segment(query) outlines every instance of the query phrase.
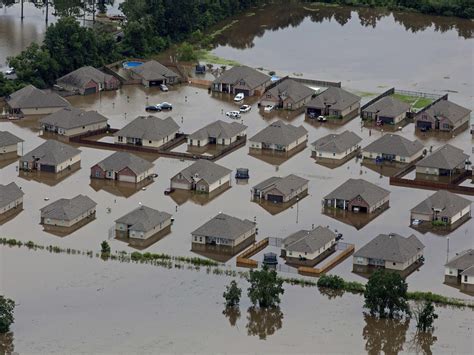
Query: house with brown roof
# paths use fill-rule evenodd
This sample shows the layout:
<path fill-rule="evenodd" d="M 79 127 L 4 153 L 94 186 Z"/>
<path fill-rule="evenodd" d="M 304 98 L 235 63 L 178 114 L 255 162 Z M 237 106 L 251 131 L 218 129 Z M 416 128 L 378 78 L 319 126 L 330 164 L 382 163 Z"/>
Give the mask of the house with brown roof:
<path fill-rule="evenodd" d="M 357 115 L 360 107 L 360 97 L 345 90 L 337 87 L 330 87 L 313 98 L 310 102 L 306 104 L 306 111 L 308 115 L 313 117 L 324 116 L 331 116 L 343 119 L 347 117 L 353 117 Z"/>
<path fill-rule="evenodd" d="M 79 194 L 73 198 L 68 199 L 64 198 L 55 201 L 40 209 L 41 215 L 41 224 L 49 226 L 69 228 L 79 225 L 86 220 L 95 218 L 96 208 L 97 204 L 87 196 Z"/>
<path fill-rule="evenodd" d="M 470 116 L 471 110 L 454 103 L 446 99 L 447 100 L 441 100 L 436 102 L 415 116 L 415 127 L 427 131 L 429 130 L 450 132 L 455 130 L 470 121 Z"/>
<path fill-rule="evenodd" d="M 8 110 L 11 115 L 43 115 L 50 114 L 70 105 L 68 101 L 57 94 L 52 92 L 48 92 L 38 89 L 32 85 L 29 85 L 11 94 L 5 99 Z"/>
<path fill-rule="evenodd" d="M 16 136 L 8 131 L 0 131 L 0 157 L 4 154 L 13 153 L 17 153 L 18 151 L 18 143 L 20 143 L 24 142 L 24 140 Z"/>
<path fill-rule="evenodd" d="M 288 78 L 282 78 L 279 82 L 275 83 L 263 93 L 258 104 L 262 107 L 269 105 L 289 110 L 296 110 L 307 104 L 311 99 L 314 94 L 314 90 L 295 80 Z"/>
<path fill-rule="evenodd" d="M 465 154 L 462 149 L 457 148 L 449 144 L 446 144 L 425 157 L 423 159 L 416 163 L 416 174 L 423 174 L 441 176 L 453 176 L 465 170 L 466 164 L 469 158 L 469 155 Z"/>
<path fill-rule="evenodd" d="M 179 82 L 179 75 L 172 70 L 168 68 L 160 63 L 154 60 L 150 60 L 138 66 L 130 68 L 131 77 L 136 80 L 140 80 L 142 84 L 146 87 L 158 86 L 162 84 L 174 84 Z"/>
<path fill-rule="evenodd" d="M 254 96 L 260 96 L 271 83 L 271 78 L 267 75 L 247 66 L 235 66 L 226 70 L 217 78 L 212 82 L 212 91 L 221 92 L 232 94 L 243 93 L 245 97 Z"/>
<path fill-rule="evenodd" d="M 307 192 L 309 181 L 293 174 L 291 174 L 285 177 L 272 177 L 265 180 L 252 188 L 252 194 L 255 198 L 270 201 L 276 203 L 285 203 L 302 194 Z"/>
<path fill-rule="evenodd" d="M 83 95 L 93 94 L 103 90 L 117 90 L 121 82 L 118 79 L 111 75 L 105 73 L 91 66 L 84 66 L 69 73 L 56 80 L 56 84 L 66 91 L 68 91 Z"/>
<path fill-rule="evenodd" d="M 448 261 L 445 265 L 445 282 L 449 284 L 460 285 L 462 291 L 470 292 L 474 292 L 474 249 L 468 249 L 462 251 L 458 253 Z"/>
<path fill-rule="evenodd" d="M 5 214 L 15 209 L 21 210 L 23 203 L 23 199 L 24 193 L 19 186 L 12 182 L 6 185 L 0 184 L 0 217 Z"/>
<path fill-rule="evenodd" d="M 91 167 L 91 178 L 98 179 L 116 180 L 123 182 L 139 183 L 152 175 L 153 175 L 153 164 L 146 160 L 128 152 L 116 152 Z"/>
<path fill-rule="evenodd" d="M 81 157 L 80 156 L 81 152 L 79 149 L 55 140 L 48 140 L 19 159 L 19 166 L 20 170 L 36 170 L 46 172 L 58 173 L 67 169 L 70 169 L 74 166 L 80 164 Z"/>
<path fill-rule="evenodd" d="M 409 163 L 419 158 L 423 155 L 424 147 L 420 141 L 416 140 L 412 141 L 402 136 L 395 134 L 386 134 L 362 149 L 362 155 L 364 159 L 382 160 L 384 161 L 404 163 Z"/>
<path fill-rule="evenodd" d="M 189 135 L 187 139 L 187 143 L 189 147 L 194 146 L 203 147 L 209 144 L 220 145 L 226 146 L 231 144 L 240 139 L 246 138 L 246 126 L 237 122 L 233 122 L 229 123 L 221 120 L 216 121 L 211 123 Z"/>
<path fill-rule="evenodd" d="M 361 115 L 362 119 L 366 120 L 370 120 L 377 121 L 387 124 L 396 124 L 405 119 L 407 114 L 410 110 L 410 106 L 409 104 L 398 99 L 393 96 L 386 96 L 366 107 L 361 111 Z"/>
<path fill-rule="evenodd" d="M 272 123 L 268 126 L 249 139 L 251 149 L 268 150 L 286 152 L 288 152 L 300 145 L 308 141 L 308 131 L 302 126 L 294 126 L 290 124 L 286 124 L 281 120 L 277 121 Z"/>
<path fill-rule="evenodd" d="M 108 127 L 107 118 L 96 111 L 87 111 L 73 107 L 66 107 L 39 120 L 41 128 L 45 131 L 50 132 L 69 137 L 86 133 L 104 130 Z"/>
<path fill-rule="evenodd" d="M 329 134 L 320 138 L 312 143 L 312 156 L 316 158 L 342 160 L 358 150 L 359 148 L 359 143 L 363 140 L 358 135 L 351 131 L 347 130 L 338 134 Z"/>
<path fill-rule="evenodd" d="M 159 211 L 142 205 L 116 220 L 115 223 L 116 237 L 135 240 L 144 240 L 148 239 L 170 227 L 172 224 L 172 215 L 166 212 Z"/>

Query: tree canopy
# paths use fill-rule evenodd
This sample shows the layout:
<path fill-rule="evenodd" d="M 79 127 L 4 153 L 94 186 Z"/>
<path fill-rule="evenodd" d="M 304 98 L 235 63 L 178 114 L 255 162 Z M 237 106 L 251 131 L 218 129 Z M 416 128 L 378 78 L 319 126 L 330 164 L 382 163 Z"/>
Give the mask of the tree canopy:
<path fill-rule="evenodd" d="M 277 274 L 275 270 L 270 270 L 266 265 L 260 270 L 250 270 L 248 280 L 250 284 L 248 291 L 248 295 L 251 301 L 254 305 L 258 304 L 262 308 L 274 307 L 280 303 L 280 297 L 284 292 L 283 281 Z"/>
<path fill-rule="evenodd" d="M 15 302 L 12 300 L 3 296 L 4 295 L 0 295 L 0 333 L 5 333 L 9 331 L 10 329 L 11 324 L 13 324 L 14 320 L 14 315 Z"/>

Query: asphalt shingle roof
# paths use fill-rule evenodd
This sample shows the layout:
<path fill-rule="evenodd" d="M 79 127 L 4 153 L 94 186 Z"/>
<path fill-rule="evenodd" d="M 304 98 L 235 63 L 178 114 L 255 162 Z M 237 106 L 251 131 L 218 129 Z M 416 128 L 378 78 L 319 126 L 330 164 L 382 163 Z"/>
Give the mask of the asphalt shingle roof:
<path fill-rule="evenodd" d="M 363 151 L 380 154 L 392 154 L 397 156 L 406 157 L 410 157 L 422 151 L 424 148 L 423 144 L 417 140 L 411 141 L 408 139 L 399 135 L 393 134 L 386 134 L 381 137 L 362 149 Z"/>
<path fill-rule="evenodd" d="M 306 106 L 312 108 L 324 108 L 330 105 L 331 109 L 337 110 L 341 111 L 354 104 L 358 103 L 361 99 L 360 97 L 345 90 L 337 87 L 330 87 L 321 93 L 310 101 Z"/>
<path fill-rule="evenodd" d="M 79 149 L 73 147 L 55 140 L 48 140 L 19 159 L 22 161 L 31 161 L 35 159 L 39 161 L 41 164 L 52 165 L 56 166 L 57 165 L 64 162 L 69 159 L 72 158 L 81 153 Z"/>
<path fill-rule="evenodd" d="M 11 145 L 18 144 L 19 142 L 23 142 L 25 141 L 16 136 L 8 131 L 0 131 L 0 147 L 3 147 Z"/>
<path fill-rule="evenodd" d="M 177 133 L 180 127 L 171 117 L 164 119 L 150 115 L 148 116 L 139 116 L 113 135 L 118 136 L 136 138 L 147 140 L 159 141 L 173 133 Z"/>
<path fill-rule="evenodd" d="M 4 185 L 0 184 L 0 208 L 2 208 L 6 206 L 12 202 L 15 201 L 24 195 L 24 192 L 13 182 L 9 183 L 11 184 Z"/>
<path fill-rule="evenodd" d="M 453 169 L 464 163 L 469 157 L 469 155 L 465 154 L 462 149 L 457 148 L 449 144 L 446 144 L 416 163 L 416 166 L 433 168 L 444 169 Z"/>
<path fill-rule="evenodd" d="M 474 266 L 474 249 L 468 249 L 459 253 L 454 257 L 453 257 L 444 265 L 447 267 L 460 270 L 465 270 L 473 266 Z"/>
<path fill-rule="evenodd" d="M 348 201 L 353 199 L 360 195 L 369 205 L 372 205 L 387 197 L 391 192 L 374 184 L 362 179 L 349 179 L 329 194 L 324 197 L 324 199 L 339 199 Z"/>
<path fill-rule="evenodd" d="M 185 179 L 191 182 L 194 179 L 199 181 L 201 179 L 207 182 L 209 185 L 230 174 L 231 170 L 219 165 L 215 163 L 204 159 L 200 159 L 188 167 L 182 170 L 180 173 Z"/>
<path fill-rule="evenodd" d="M 188 138 L 193 139 L 200 140 L 212 137 L 218 139 L 229 139 L 234 137 L 246 130 L 247 126 L 236 122 L 229 123 L 221 120 L 219 120 L 209 124 L 193 133 Z"/>
<path fill-rule="evenodd" d="M 146 206 L 141 206 L 118 219 L 114 222 L 129 225 L 129 229 L 132 230 L 142 232 L 147 232 L 151 230 L 158 225 L 170 219 L 172 216 L 171 214 L 153 209 Z"/>
<path fill-rule="evenodd" d="M 20 109 L 33 108 L 60 107 L 66 107 L 70 106 L 69 102 L 57 94 L 53 93 L 48 93 L 42 90 L 38 89 L 32 85 L 29 85 L 11 94 L 6 100 L 8 105 L 12 108 Z"/>
<path fill-rule="evenodd" d="M 429 197 L 413 208 L 411 210 L 412 213 L 428 214 L 432 214 L 434 209 L 439 210 L 438 215 L 442 217 L 446 217 L 450 218 L 452 217 L 467 207 L 471 205 L 471 201 L 467 199 L 445 190 L 439 190 Z"/>
<path fill-rule="evenodd" d="M 312 230 L 301 230 L 297 232 L 292 234 L 283 240 L 284 247 L 287 251 L 304 252 L 311 253 L 315 252 L 319 250 L 324 246 L 331 241 L 336 239 L 337 235 L 329 229 L 325 227 L 319 226 Z"/>
<path fill-rule="evenodd" d="M 158 62 L 154 60 L 151 60 L 141 65 L 130 69 L 130 70 L 144 79 L 148 81 L 158 80 L 162 80 L 166 78 L 175 77 L 179 77 L 175 72 Z"/>
<path fill-rule="evenodd" d="M 267 191 L 271 189 L 276 189 L 282 193 L 283 195 L 287 195 L 291 193 L 291 192 L 300 188 L 307 184 L 308 184 L 309 180 L 300 177 L 293 174 L 291 174 L 285 177 L 272 177 L 263 181 L 257 185 L 252 188 L 255 190 L 261 191 L 263 190 Z"/>
<path fill-rule="evenodd" d="M 363 140 L 356 134 L 351 131 L 347 130 L 339 134 L 329 134 L 319 139 L 312 143 L 315 150 L 339 154 L 345 152 L 352 147 L 353 147 Z"/>
<path fill-rule="evenodd" d="M 102 170 L 107 171 L 114 171 L 118 172 L 124 169 L 124 168 L 128 168 L 132 171 L 137 175 L 139 175 L 153 167 L 153 164 L 148 161 L 128 152 L 115 152 L 97 164 Z"/>
<path fill-rule="evenodd" d="M 281 97 L 282 99 L 287 98 L 291 98 L 294 102 L 298 102 L 314 94 L 314 90 L 292 79 L 283 79 L 280 83 L 265 92 L 264 96 L 269 93 L 276 97 Z"/>
<path fill-rule="evenodd" d="M 251 88 L 253 89 L 265 83 L 270 80 L 269 76 L 254 69 L 247 66 L 235 66 L 225 71 L 213 83 L 236 84 L 242 80 Z"/>
<path fill-rule="evenodd" d="M 221 213 L 216 216 L 201 226 L 190 234 L 194 235 L 212 237 L 218 237 L 227 239 L 234 240 L 256 227 L 255 226 L 255 223 L 250 221 L 246 219 L 242 220 L 238 218 L 230 216 L 223 213 Z"/>
<path fill-rule="evenodd" d="M 448 100 L 442 100 L 437 102 L 424 111 L 431 116 L 445 117 L 449 119 L 452 123 L 456 123 L 466 116 L 470 114 L 471 110 L 454 103 Z"/>
<path fill-rule="evenodd" d="M 265 143 L 270 144 L 275 144 L 282 145 L 286 146 L 307 135 L 308 131 L 302 126 L 297 127 L 290 124 L 285 124 L 282 120 L 278 120 L 265 128 L 252 137 L 250 141 Z"/>
<path fill-rule="evenodd" d="M 40 209 L 42 218 L 46 218 L 50 219 L 70 221 L 73 220 L 83 214 L 97 205 L 94 201 L 87 196 L 80 194 L 70 199 L 63 198 L 56 201 Z"/>
<path fill-rule="evenodd" d="M 96 111 L 85 111 L 81 109 L 73 107 L 68 107 L 62 109 L 43 118 L 39 120 L 40 123 L 49 125 L 65 129 L 71 129 L 98 123 L 107 122 L 107 118 Z"/>
<path fill-rule="evenodd" d="M 370 105 L 363 110 L 365 112 L 371 112 L 376 113 L 380 116 L 389 117 L 396 117 L 403 113 L 408 112 L 410 108 L 409 104 L 398 99 L 392 96 L 386 96 Z"/>
<path fill-rule="evenodd" d="M 112 76 L 101 71 L 91 66 L 84 66 L 57 79 L 57 83 L 60 85 L 63 84 L 67 84 L 78 88 L 82 88 L 92 80 L 93 81 L 99 84 L 100 83 L 104 84 L 105 82 L 111 80 Z"/>

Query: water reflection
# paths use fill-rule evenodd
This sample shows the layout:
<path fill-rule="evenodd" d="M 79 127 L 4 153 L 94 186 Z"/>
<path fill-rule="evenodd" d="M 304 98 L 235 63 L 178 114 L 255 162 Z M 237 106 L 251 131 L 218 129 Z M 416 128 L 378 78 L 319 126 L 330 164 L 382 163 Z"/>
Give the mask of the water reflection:
<path fill-rule="evenodd" d="M 227 307 L 223 310 L 222 314 L 228 319 L 231 326 L 235 326 L 238 319 L 239 320 L 241 316 L 240 308 L 238 307 Z"/>
<path fill-rule="evenodd" d="M 408 345 L 408 351 L 412 353 L 431 355 L 433 353 L 431 347 L 437 342 L 437 337 L 430 332 L 416 332 L 411 340 Z"/>
<path fill-rule="evenodd" d="M 269 336 L 274 334 L 277 330 L 281 329 L 282 325 L 283 315 L 279 307 L 267 308 L 251 307 L 248 309 L 247 320 L 248 322 L 246 326 L 247 330 L 247 334 L 250 336 L 258 336 L 261 340 L 265 340 Z"/>
<path fill-rule="evenodd" d="M 386 319 L 382 319 L 370 316 L 369 314 L 364 314 L 365 326 L 362 333 L 363 337 L 366 342 L 365 348 L 368 354 L 378 354 L 382 353 L 387 354 L 397 354 L 402 351 L 406 340 L 406 334 L 409 327 L 409 319 L 400 320 Z"/>
<path fill-rule="evenodd" d="M 328 299 L 335 299 L 343 296 L 344 294 L 344 290 L 337 290 L 324 287 L 318 287 L 319 292 L 324 295 L 328 297 Z"/>
<path fill-rule="evenodd" d="M 12 354 L 14 351 L 14 336 L 13 332 L 9 332 L 4 334 L 0 334 L 0 354 Z"/>

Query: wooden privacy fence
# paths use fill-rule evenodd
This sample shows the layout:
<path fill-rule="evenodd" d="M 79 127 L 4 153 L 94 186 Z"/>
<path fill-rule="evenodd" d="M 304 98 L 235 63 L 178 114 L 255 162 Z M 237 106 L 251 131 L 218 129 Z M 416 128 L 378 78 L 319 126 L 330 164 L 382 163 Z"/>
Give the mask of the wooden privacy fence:
<path fill-rule="evenodd" d="M 264 238 L 264 239 L 254 244 L 249 248 L 244 251 L 238 256 L 237 255 L 236 264 L 237 266 L 244 267 L 254 268 L 258 267 L 258 262 L 255 260 L 249 258 L 251 257 L 267 247 L 269 244 L 269 238 Z"/>
<path fill-rule="evenodd" d="M 317 268 L 302 266 L 298 267 L 298 273 L 303 275 L 312 276 L 318 276 L 323 273 L 327 271 L 333 267 L 353 253 L 356 247 L 352 244 L 346 244 L 346 248 L 340 253 L 333 258 L 329 260 L 319 268 Z"/>

